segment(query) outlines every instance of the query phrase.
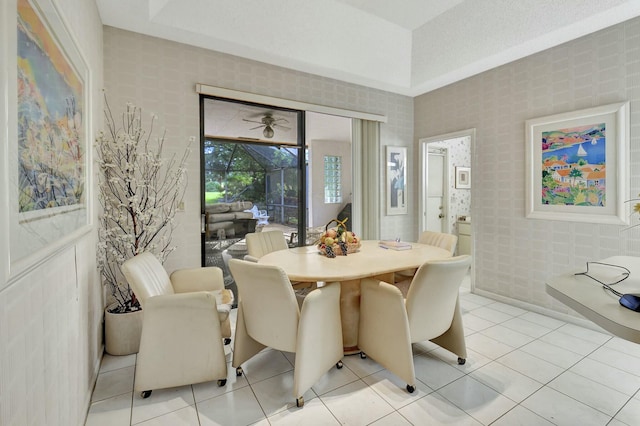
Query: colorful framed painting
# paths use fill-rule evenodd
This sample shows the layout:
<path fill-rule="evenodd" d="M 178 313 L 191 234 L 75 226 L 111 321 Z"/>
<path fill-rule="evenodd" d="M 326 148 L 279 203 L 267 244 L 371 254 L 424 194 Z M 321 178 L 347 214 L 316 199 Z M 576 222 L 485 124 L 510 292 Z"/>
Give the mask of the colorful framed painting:
<path fill-rule="evenodd" d="M 629 103 L 625 102 L 533 119 L 526 121 L 526 218 L 628 225 L 627 207 L 624 202 L 628 197 Z"/>
<path fill-rule="evenodd" d="M 62 20 L 54 3 L 50 0 L 17 0 L 16 24 L 13 28 L 16 60 L 9 73 L 9 79 L 16 82 L 15 91 L 9 94 L 10 105 L 15 105 L 15 109 L 8 112 L 10 124 L 7 163 L 8 168 L 9 248 L 11 275 L 20 273 L 34 266 L 90 229 L 88 151 L 89 128 L 87 118 L 89 71 L 75 41 Z"/>
<path fill-rule="evenodd" d="M 387 215 L 394 215 L 407 214 L 407 190 L 406 169 L 407 149 L 403 147 L 386 146 L 386 175 Z"/>

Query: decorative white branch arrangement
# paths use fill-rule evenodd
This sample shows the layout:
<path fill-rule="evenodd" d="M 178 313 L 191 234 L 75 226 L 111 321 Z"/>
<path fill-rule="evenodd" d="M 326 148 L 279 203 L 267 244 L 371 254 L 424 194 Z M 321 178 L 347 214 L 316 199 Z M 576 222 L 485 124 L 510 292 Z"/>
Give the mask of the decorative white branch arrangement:
<path fill-rule="evenodd" d="M 175 248 L 171 244 L 175 213 L 183 198 L 186 187 L 186 172 L 185 163 L 190 152 L 189 145 L 179 160 L 175 155 L 167 159 L 161 157 L 166 134 L 152 140 L 153 124 L 157 117 L 153 114 L 148 134 L 143 128 L 141 109 L 128 103 L 122 117 L 121 127 L 117 126 L 105 96 L 105 115 L 106 131 L 100 131 L 96 139 L 97 162 L 100 170 L 99 183 L 99 200 L 103 210 L 99 218 L 99 240 L 97 250 L 97 263 L 105 284 L 117 305 L 110 312 L 122 313 L 141 309 L 137 299 L 120 271 L 120 267 L 124 261 L 142 252 L 151 251 L 162 263 Z"/>

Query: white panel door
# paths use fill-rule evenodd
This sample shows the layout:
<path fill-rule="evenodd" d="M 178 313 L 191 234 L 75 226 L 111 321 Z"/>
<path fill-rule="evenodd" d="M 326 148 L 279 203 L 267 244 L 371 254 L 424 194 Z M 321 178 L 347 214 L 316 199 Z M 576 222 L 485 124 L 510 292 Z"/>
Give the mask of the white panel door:
<path fill-rule="evenodd" d="M 426 206 L 426 230 L 437 232 L 444 232 L 444 219 L 446 212 L 446 207 L 444 204 L 444 177 L 445 169 L 444 165 L 445 155 L 438 153 L 428 153 L 426 190 L 427 195 Z"/>

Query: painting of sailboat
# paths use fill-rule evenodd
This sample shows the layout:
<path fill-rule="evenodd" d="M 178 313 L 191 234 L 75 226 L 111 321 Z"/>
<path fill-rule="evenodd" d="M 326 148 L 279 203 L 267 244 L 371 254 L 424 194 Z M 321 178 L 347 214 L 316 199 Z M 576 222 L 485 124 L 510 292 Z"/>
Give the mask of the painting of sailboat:
<path fill-rule="evenodd" d="M 542 177 L 541 202 L 546 205 L 585 206 L 598 206 L 605 207 L 606 201 L 606 123 L 596 123 L 587 125 L 542 132 L 541 138 L 542 150 Z"/>

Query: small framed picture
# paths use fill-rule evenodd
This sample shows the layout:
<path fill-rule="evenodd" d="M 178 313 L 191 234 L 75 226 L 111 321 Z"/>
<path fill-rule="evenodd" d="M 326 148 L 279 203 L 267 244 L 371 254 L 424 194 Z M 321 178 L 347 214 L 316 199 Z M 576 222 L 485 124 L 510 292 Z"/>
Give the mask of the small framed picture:
<path fill-rule="evenodd" d="M 456 167 L 455 170 L 456 170 L 455 187 L 458 189 L 471 189 L 471 171 L 470 167 Z"/>

